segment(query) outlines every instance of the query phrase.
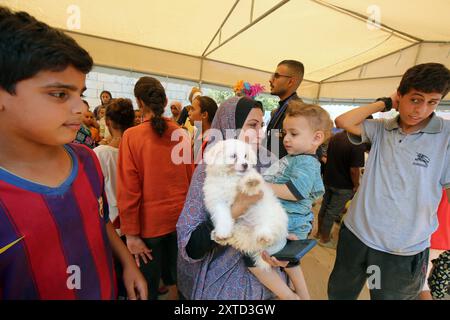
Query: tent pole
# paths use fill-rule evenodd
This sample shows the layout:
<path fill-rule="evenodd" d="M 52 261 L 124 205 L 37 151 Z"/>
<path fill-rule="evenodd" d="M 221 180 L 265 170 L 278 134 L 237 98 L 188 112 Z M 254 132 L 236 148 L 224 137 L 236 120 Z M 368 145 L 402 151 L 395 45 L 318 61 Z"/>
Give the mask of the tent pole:
<path fill-rule="evenodd" d="M 424 41 L 421 43 L 428 44 L 439 44 L 450 45 L 450 41 Z"/>
<path fill-rule="evenodd" d="M 203 71 L 204 57 L 201 57 L 200 66 L 199 81 L 198 79 L 199 88 L 201 89 L 202 82 L 203 78 Z"/>
<path fill-rule="evenodd" d="M 422 43 L 419 43 L 418 48 L 415 59 L 414 64 L 414 66 L 417 65 L 420 55 L 422 48 Z"/>
<path fill-rule="evenodd" d="M 260 72 L 267 73 L 268 77 L 270 77 L 271 76 L 273 71 L 268 71 L 251 67 L 247 67 L 242 65 L 235 64 L 221 61 L 207 58 L 204 59 L 208 61 L 209 61 L 223 64 L 236 67 L 243 68 Z M 304 81 L 317 84 L 320 82 L 316 81 L 315 81 L 304 78 L 303 81 Z"/>
<path fill-rule="evenodd" d="M 250 19 L 250 23 L 254 22 L 253 21 L 254 8 L 255 0 L 252 0 L 251 4 Z"/>
<path fill-rule="evenodd" d="M 322 83 L 319 83 L 318 91 L 316 97 L 316 101 L 314 103 L 318 104 L 320 100 L 320 96 L 321 92 Z"/>
<path fill-rule="evenodd" d="M 335 11 L 337 11 L 362 21 L 367 22 L 370 18 L 362 14 L 337 6 L 327 3 L 322 0 L 310 0 L 318 4 L 327 7 Z M 396 33 L 398 35 L 402 37 L 400 38 L 407 38 L 404 40 L 411 41 L 420 42 L 424 40 L 393 28 L 386 25 L 380 22 L 380 26 L 384 29 L 388 31 Z"/>
<path fill-rule="evenodd" d="M 202 54 L 202 56 L 205 56 L 205 54 L 210 47 L 214 40 L 222 29 L 225 24 L 229 18 L 236 7 L 240 0 L 236 0 L 234 4 L 227 15 L 222 23 L 218 29 L 208 45 Z M 219 42 L 220 44 L 220 41 Z"/>
<path fill-rule="evenodd" d="M 266 12 L 251 23 L 246 26 L 233 35 L 217 46 L 216 47 L 205 54 L 202 55 L 207 56 L 209 55 L 230 41 L 260 21 L 281 7 L 288 2 L 290 1 L 288 0 L 282 0 L 276 5 L 267 11 Z"/>
<path fill-rule="evenodd" d="M 323 82 L 325 84 L 339 83 L 348 82 L 360 81 L 373 80 L 387 79 L 394 78 L 400 78 L 403 76 L 401 75 L 395 75 L 391 76 L 386 76 L 376 77 L 364 78 L 350 79 L 342 80 L 338 80 Z"/>
<path fill-rule="evenodd" d="M 395 54 L 401 51 L 406 50 L 412 47 L 417 45 L 419 43 L 415 43 L 406 47 L 399 49 L 387 54 L 368 61 L 351 68 L 332 76 L 322 80 L 321 82 L 326 82 L 331 79 L 335 77 L 339 76 L 348 72 L 354 70 L 363 66 L 382 59 L 394 54 Z"/>

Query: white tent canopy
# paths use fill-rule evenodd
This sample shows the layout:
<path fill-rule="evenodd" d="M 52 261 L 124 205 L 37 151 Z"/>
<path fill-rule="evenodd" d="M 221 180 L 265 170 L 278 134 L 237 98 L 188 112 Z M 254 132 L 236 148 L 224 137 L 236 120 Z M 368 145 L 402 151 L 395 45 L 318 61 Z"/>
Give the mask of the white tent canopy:
<path fill-rule="evenodd" d="M 303 62 L 306 68 L 305 79 L 299 91 L 300 96 L 312 99 L 332 98 L 339 99 L 363 99 L 386 95 L 395 90 L 402 74 L 413 65 L 426 62 L 438 62 L 450 67 L 450 0 L 444 0 L 290 0 L 132 0 L 125 2 L 118 0 L 0 0 L 2 4 L 17 10 L 24 10 L 53 26 L 66 31 L 91 53 L 97 65 L 229 86 L 241 79 L 266 85 L 278 62 L 284 59 L 295 59 Z"/>

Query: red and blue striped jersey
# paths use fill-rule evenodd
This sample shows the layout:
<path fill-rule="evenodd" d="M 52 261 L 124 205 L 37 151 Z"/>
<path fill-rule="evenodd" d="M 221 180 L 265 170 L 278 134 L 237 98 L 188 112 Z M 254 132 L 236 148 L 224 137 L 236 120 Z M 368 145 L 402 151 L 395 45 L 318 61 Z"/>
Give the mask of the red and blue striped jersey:
<path fill-rule="evenodd" d="M 116 288 L 112 254 L 106 231 L 106 224 L 108 220 L 108 204 L 104 193 L 103 178 L 100 166 L 94 153 L 87 147 L 77 144 L 64 145 L 72 160 L 72 169 L 70 175 L 63 184 L 56 188 L 47 187 L 16 176 L 0 167 L 0 299 L 115 299 Z"/>

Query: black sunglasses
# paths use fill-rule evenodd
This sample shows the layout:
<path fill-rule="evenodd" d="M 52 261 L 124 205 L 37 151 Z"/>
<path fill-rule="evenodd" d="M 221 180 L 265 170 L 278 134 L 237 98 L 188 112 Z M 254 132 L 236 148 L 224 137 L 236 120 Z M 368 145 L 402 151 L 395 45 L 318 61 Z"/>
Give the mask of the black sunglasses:
<path fill-rule="evenodd" d="M 280 73 L 275 73 L 273 74 L 272 74 L 271 78 L 276 79 L 280 78 L 281 77 L 293 78 L 291 77 L 293 76 L 278 74 Z"/>

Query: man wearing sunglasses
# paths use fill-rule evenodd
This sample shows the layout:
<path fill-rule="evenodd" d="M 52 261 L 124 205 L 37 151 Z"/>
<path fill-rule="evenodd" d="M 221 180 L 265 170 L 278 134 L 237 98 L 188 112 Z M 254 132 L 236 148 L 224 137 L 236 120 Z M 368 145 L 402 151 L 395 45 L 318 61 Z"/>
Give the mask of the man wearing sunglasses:
<path fill-rule="evenodd" d="M 298 97 L 296 92 L 303 79 L 304 71 L 304 67 L 301 62 L 294 60 L 283 60 L 278 65 L 275 72 L 271 77 L 269 81 L 272 95 L 278 96 L 280 99 L 279 106 L 272 117 L 267 127 L 266 140 L 266 145 L 269 151 L 270 151 L 277 155 L 280 159 L 285 156 L 287 152 L 282 143 L 283 139 L 281 133 L 282 125 L 286 111 L 288 102 L 292 99 L 297 99 L 302 100 Z M 279 141 L 275 141 L 276 138 Z"/>

